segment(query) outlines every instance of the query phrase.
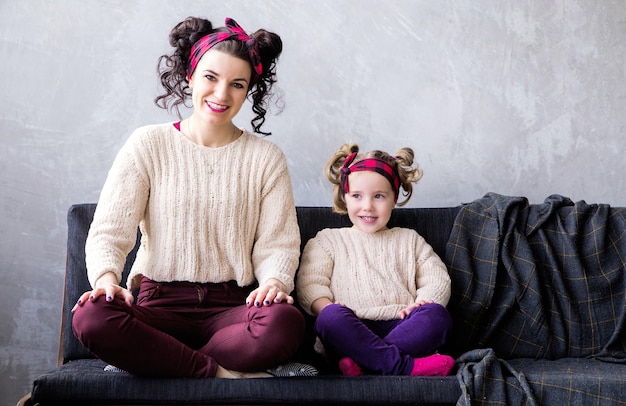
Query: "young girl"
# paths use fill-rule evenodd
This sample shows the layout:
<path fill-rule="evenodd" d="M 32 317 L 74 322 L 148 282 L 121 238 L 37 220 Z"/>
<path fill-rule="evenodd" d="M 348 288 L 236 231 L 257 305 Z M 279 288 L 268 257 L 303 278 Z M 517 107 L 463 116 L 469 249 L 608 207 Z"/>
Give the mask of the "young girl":
<path fill-rule="evenodd" d="M 445 265 L 425 240 L 413 230 L 404 228 L 386 228 L 394 206 L 406 204 L 412 193 L 412 183 L 418 182 L 422 174 L 413 164 L 414 154 L 410 148 L 403 148 L 393 157 L 382 151 L 373 151 L 359 156 L 358 145 L 345 145 L 334 155 L 325 168 L 325 175 L 334 186 L 334 212 L 348 215 L 353 227 L 322 230 L 305 245 L 297 278 L 297 292 L 300 303 L 307 312 L 316 316 L 315 331 L 325 347 L 339 356 L 339 367 L 344 375 L 355 376 L 367 373 L 388 375 L 445 376 L 451 371 L 455 361 L 451 357 L 434 353 L 444 343 L 451 326 L 451 317 L 445 307 L 450 297 L 450 280 Z M 405 201 L 398 202 L 400 188 L 404 189 Z"/>
<path fill-rule="evenodd" d="M 74 309 L 73 328 L 80 341 L 95 355 L 118 368 L 140 375 L 230 378 L 252 376 L 301 372 L 276 367 L 295 354 L 304 335 L 304 319 L 290 295 L 299 258 L 299 232 L 286 160 L 281 150 L 269 141 L 236 126 L 233 122 L 248 96 L 252 103 L 254 132 L 262 134 L 268 98 L 276 78 L 276 62 L 283 48 L 280 36 L 262 29 L 248 35 L 233 19 L 226 19 L 224 27 L 214 27 L 207 19 L 190 17 L 173 27 L 168 40 L 174 49 L 159 60 L 160 81 L 166 91 L 155 100 L 160 107 L 176 109 L 191 100 L 193 113 L 180 121 L 141 127 L 132 134 L 115 159 L 102 191 L 85 246 L 88 277 L 93 289 L 81 295 Z M 121 278 L 126 256 L 135 244 L 138 225 L 142 233 L 141 245 L 125 286 Z M 136 305 L 130 290 L 140 289 Z"/>

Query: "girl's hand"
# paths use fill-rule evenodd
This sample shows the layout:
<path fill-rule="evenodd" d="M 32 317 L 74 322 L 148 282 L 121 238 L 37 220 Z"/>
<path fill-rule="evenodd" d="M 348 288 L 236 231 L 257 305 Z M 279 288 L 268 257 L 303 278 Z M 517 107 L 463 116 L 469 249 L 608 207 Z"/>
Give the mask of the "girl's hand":
<path fill-rule="evenodd" d="M 274 303 L 278 303 L 285 302 L 289 304 L 294 304 L 294 298 L 286 293 L 286 288 L 283 283 L 275 279 L 269 279 L 265 284 L 257 288 L 250 293 L 246 300 L 246 304 L 248 308 L 253 306 L 257 307 L 264 306 L 270 306 Z"/>
<path fill-rule="evenodd" d="M 317 299 L 312 303 L 311 308 L 313 314 L 317 316 L 325 307 L 333 303 L 331 300 L 325 297 L 324 297 Z"/>
<path fill-rule="evenodd" d="M 87 301 L 93 302 L 100 296 L 104 295 L 108 302 L 112 301 L 115 297 L 121 297 L 130 306 L 134 301 L 134 297 L 130 291 L 118 285 L 115 276 L 111 273 L 107 273 L 100 277 L 96 282 L 96 286 L 92 291 L 88 291 L 82 294 L 71 311 L 73 313 Z"/>
<path fill-rule="evenodd" d="M 398 316 L 401 319 L 405 319 L 412 311 L 425 304 L 429 304 L 434 302 L 431 300 L 420 300 L 399 311 Z"/>

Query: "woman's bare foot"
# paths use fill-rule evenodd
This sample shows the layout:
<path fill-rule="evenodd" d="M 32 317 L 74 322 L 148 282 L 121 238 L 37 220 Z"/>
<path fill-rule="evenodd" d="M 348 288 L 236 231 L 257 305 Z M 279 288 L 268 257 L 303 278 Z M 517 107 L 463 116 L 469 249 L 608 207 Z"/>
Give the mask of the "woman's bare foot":
<path fill-rule="evenodd" d="M 218 378 L 234 379 L 249 378 L 265 378 L 272 377 L 272 375 L 268 373 L 264 372 L 242 372 L 230 370 L 224 368 L 218 365 L 217 371 L 215 377 Z"/>

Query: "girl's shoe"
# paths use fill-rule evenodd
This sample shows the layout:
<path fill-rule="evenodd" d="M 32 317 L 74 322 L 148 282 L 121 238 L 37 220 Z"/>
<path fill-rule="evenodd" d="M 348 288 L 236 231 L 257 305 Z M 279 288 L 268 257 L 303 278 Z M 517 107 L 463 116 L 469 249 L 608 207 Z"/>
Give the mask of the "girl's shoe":
<path fill-rule="evenodd" d="M 348 357 L 344 357 L 339 360 L 339 368 L 344 376 L 360 376 L 364 375 L 364 374 L 361 368 L 355 361 Z"/>
<path fill-rule="evenodd" d="M 455 365 L 454 359 L 450 356 L 438 354 L 434 354 L 429 356 L 420 358 L 415 358 L 413 368 L 410 374 L 412 376 L 447 376 Z"/>

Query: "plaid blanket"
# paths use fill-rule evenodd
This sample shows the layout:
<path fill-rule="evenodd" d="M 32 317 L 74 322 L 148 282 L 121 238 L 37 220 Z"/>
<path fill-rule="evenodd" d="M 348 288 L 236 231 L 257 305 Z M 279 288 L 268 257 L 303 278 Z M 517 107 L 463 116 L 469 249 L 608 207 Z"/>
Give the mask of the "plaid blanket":
<path fill-rule="evenodd" d="M 467 406 L 479 404 L 483 405 L 534 406 L 538 404 L 530 385 L 524 374 L 516 370 L 507 362 L 498 358 L 492 349 L 478 349 L 467 352 L 457 359 L 458 370 L 457 375 L 461 388 L 461 394 L 456 406 Z"/>
<path fill-rule="evenodd" d="M 457 376 L 463 393 L 458 403 L 535 405 L 534 387 L 542 401 L 552 395 L 564 402 L 575 393 L 584 401 L 612 404 L 623 397 L 614 391 L 624 386 L 602 385 L 610 375 L 623 374 L 626 362 L 626 208 L 613 208 L 607 205 L 576 202 L 559 195 L 549 196 L 542 204 L 530 205 L 525 198 L 503 196 L 492 193 L 462 207 L 457 217 L 446 248 L 446 260 L 452 280 L 452 296 L 448 307 L 453 317 L 454 331 L 446 349 L 451 354 L 459 355 Z M 588 377 L 593 386 L 581 391 L 571 385 L 575 372 L 560 370 L 561 359 L 581 360 L 585 367 L 598 373 Z M 532 381 L 505 360 L 515 361 L 520 359 L 552 360 L 554 372 L 538 377 L 533 373 Z M 570 390 L 556 394 L 543 389 L 550 387 L 567 388 L 569 384 Z"/>
<path fill-rule="evenodd" d="M 455 331 L 450 340 L 451 352 L 459 354 L 475 348 L 492 348 L 501 359 L 523 358 L 552 359 L 568 357 L 587 357 L 626 364 L 626 265 L 626 208 L 615 208 L 602 204 L 573 203 L 570 199 L 557 195 L 549 196 L 542 204 L 530 205 L 525 198 L 503 196 L 491 193 L 461 208 L 447 244 L 446 260 L 452 280 L 452 296 L 448 307 L 453 315 Z"/>

